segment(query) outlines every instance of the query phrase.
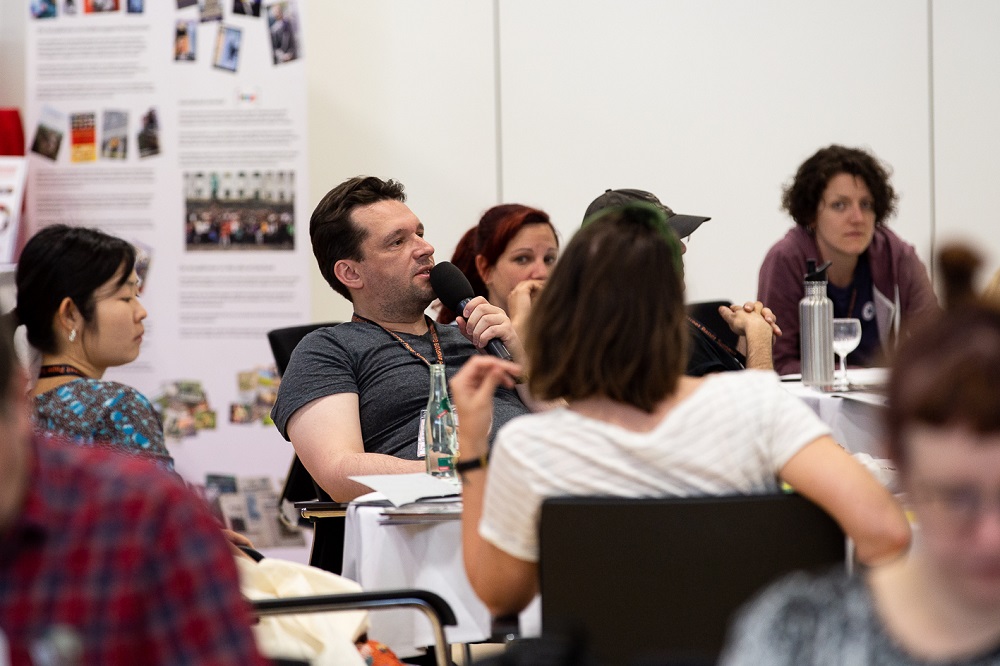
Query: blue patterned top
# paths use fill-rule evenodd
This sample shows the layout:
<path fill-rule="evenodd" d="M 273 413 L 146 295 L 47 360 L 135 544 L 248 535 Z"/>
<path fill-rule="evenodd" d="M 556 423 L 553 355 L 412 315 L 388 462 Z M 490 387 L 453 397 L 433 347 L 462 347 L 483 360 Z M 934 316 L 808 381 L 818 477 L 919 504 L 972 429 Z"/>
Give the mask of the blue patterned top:
<path fill-rule="evenodd" d="M 164 444 L 163 429 L 159 416 L 148 399 L 133 388 L 116 382 L 91 379 L 76 379 L 35 397 L 35 422 L 39 429 L 67 437 L 72 440 L 84 445 L 110 445 L 133 452 L 146 454 L 168 469 L 173 469 L 173 461 Z"/>

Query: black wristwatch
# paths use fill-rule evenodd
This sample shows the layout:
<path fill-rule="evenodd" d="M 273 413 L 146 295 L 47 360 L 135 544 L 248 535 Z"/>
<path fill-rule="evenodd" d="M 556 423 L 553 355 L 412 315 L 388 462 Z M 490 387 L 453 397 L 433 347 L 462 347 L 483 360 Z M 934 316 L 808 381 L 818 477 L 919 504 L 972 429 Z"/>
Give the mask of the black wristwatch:
<path fill-rule="evenodd" d="M 486 467 L 488 462 L 488 454 L 484 454 L 471 460 L 464 461 L 462 460 L 456 463 L 455 468 L 456 472 L 460 475 L 467 472 Z"/>

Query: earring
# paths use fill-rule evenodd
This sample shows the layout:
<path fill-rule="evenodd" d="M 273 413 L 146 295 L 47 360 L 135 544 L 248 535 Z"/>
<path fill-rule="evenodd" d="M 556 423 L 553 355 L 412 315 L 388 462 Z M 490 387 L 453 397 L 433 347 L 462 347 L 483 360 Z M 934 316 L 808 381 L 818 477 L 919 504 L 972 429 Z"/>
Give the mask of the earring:
<path fill-rule="evenodd" d="M 68 336 L 68 339 L 70 343 L 74 342 L 77 336 L 77 332 L 75 328 L 73 329 L 72 329 Z"/>

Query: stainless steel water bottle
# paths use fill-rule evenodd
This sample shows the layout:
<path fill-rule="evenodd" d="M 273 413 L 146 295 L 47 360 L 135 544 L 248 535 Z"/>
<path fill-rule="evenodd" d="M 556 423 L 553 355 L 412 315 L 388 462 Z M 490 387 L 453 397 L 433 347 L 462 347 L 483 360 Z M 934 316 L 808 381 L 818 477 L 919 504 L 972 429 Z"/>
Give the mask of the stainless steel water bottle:
<path fill-rule="evenodd" d="M 833 327 L 833 305 L 827 294 L 827 279 L 826 272 L 832 262 L 827 262 L 817 268 L 815 260 L 809 259 L 807 263 L 807 271 L 805 277 L 805 294 L 799 304 L 800 331 L 801 373 L 803 384 L 823 390 L 832 390 L 834 378 Z"/>

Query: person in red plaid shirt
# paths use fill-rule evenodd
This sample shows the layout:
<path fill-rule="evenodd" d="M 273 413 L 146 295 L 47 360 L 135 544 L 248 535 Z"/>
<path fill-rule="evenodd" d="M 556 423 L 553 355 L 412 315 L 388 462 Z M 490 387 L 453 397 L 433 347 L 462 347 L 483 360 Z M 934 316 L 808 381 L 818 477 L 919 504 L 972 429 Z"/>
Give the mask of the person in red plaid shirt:
<path fill-rule="evenodd" d="M 258 653 L 251 630 L 250 608 L 240 593 L 236 567 L 224 537 L 200 499 L 169 474 L 148 461 L 107 450 L 85 448 L 34 435 L 26 379 L 15 358 L 10 333 L 0 329 L 0 629 L 10 654 L 5 656 L 0 639 L 0 663 L 23 664 L 244 664 L 267 663 Z M 52 662 L 52 653 L 63 654 Z"/>

